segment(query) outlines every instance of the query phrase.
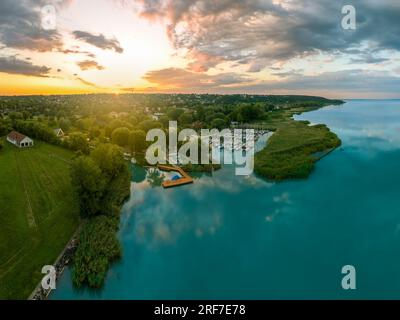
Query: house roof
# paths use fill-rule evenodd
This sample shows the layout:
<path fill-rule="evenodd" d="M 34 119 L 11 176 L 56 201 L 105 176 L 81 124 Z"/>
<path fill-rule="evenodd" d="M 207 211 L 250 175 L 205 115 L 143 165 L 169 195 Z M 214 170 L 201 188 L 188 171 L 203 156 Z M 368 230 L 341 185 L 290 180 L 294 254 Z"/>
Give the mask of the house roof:
<path fill-rule="evenodd" d="M 11 132 L 6 136 L 9 138 L 17 142 L 18 143 L 19 143 L 24 139 L 28 136 L 26 136 L 18 132 L 14 131 L 13 131 Z"/>

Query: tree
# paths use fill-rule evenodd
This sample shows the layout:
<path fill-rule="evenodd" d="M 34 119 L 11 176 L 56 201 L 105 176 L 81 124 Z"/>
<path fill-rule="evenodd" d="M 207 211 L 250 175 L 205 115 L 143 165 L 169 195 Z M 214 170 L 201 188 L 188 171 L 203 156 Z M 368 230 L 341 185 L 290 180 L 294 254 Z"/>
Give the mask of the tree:
<path fill-rule="evenodd" d="M 123 127 L 122 128 L 118 128 L 114 130 L 111 136 L 112 140 L 112 142 L 122 147 L 127 146 L 129 142 L 130 132 L 129 128 Z"/>
<path fill-rule="evenodd" d="M 95 126 L 91 128 L 90 127 L 89 136 L 92 139 L 97 138 L 101 135 L 101 131 L 99 127 Z"/>
<path fill-rule="evenodd" d="M 76 151 L 80 151 L 85 154 L 88 154 L 90 150 L 89 147 L 86 137 L 81 133 L 73 133 L 69 135 L 69 137 L 68 144 L 71 149 Z"/>
<path fill-rule="evenodd" d="M 71 126 L 71 123 L 69 119 L 65 118 L 61 118 L 59 121 L 59 127 L 64 131 L 68 131 Z"/>
<path fill-rule="evenodd" d="M 91 153 L 91 157 L 99 167 L 106 182 L 106 186 L 101 201 L 101 214 L 109 215 L 115 212 L 119 212 L 119 207 L 130 194 L 130 172 L 127 164 L 123 157 L 123 154 L 121 148 L 113 144 L 99 144 Z"/>
<path fill-rule="evenodd" d="M 123 157 L 121 149 L 117 146 L 112 144 L 100 144 L 91 152 L 90 156 L 81 156 L 74 160 L 71 166 L 71 174 L 73 185 L 80 203 L 81 213 L 82 217 L 88 217 L 100 215 L 112 215 L 116 207 L 120 206 L 124 199 L 129 195 L 130 177 L 130 173 Z"/>
<path fill-rule="evenodd" d="M 225 114 L 221 112 L 218 112 L 214 114 L 211 116 L 214 118 L 226 119 L 227 118 Z"/>
<path fill-rule="evenodd" d="M 133 128 L 131 124 L 127 122 L 116 119 L 115 119 L 105 128 L 105 132 L 106 136 L 111 137 L 112 134 L 115 129 L 124 127 L 129 129 L 130 131 Z"/>
<path fill-rule="evenodd" d="M 229 122 L 229 118 L 224 114 L 220 112 L 215 113 L 211 112 L 206 116 L 206 123 L 210 123 L 215 119 L 221 119 L 225 121 L 225 125 L 227 125 Z"/>
<path fill-rule="evenodd" d="M 212 128 L 216 128 L 220 130 L 224 129 L 226 126 L 226 121 L 223 119 L 217 118 L 215 119 L 211 122 L 211 126 Z"/>
<path fill-rule="evenodd" d="M 261 106 L 257 104 L 246 104 L 244 103 L 239 106 L 237 120 L 241 122 L 250 122 L 258 119 L 262 117 L 263 113 L 263 110 Z"/>
<path fill-rule="evenodd" d="M 89 129 L 93 124 L 93 119 L 87 118 L 83 118 L 85 119 L 79 119 L 75 124 L 77 128 L 83 131 L 88 131 Z"/>
<path fill-rule="evenodd" d="M 204 107 L 200 105 L 197 109 L 196 112 L 196 116 L 198 121 L 203 121 L 205 118 L 206 113 Z"/>
<path fill-rule="evenodd" d="M 133 127 L 138 123 L 138 119 L 135 115 L 131 114 L 130 113 L 128 120 L 128 121 L 132 126 Z"/>
<path fill-rule="evenodd" d="M 123 171 L 126 166 L 125 161 L 123 157 L 122 150 L 118 146 L 111 144 L 99 144 L 90 154 L 92 158 L 97 164 L 104 175 L 106 175 L 109 180 L 116 177 Z"/>
<path fill-rule="evenodd" d="M 146 132 L 152 129 L 157 128 L 161 128 L 163 127 L 161 123 L 159 121 L 151 120 L 143 120 L 139 125 L 140 129 L 141 129 Z"/>
<path fill-rule="evenodd" d="M 57 137 L 55 135 L 53 130 L 43 123 L 29 121 L 17 120 L 14 124 L 14 129 L 32 137 L 45 141 L 49 143 L 57 143 L 58 141 Z"/>
<path fill-rule="evenodd" d="M 12 127 L 10 123 L 8 121 L 4 120 L 0 120 L 0 137 L 3 136 L 7 135 L 12 129 Z"/>
<path fill-rule="evenodd" d="M 184 110 L 179 108 L 174 108 L 170 110 L 169 110 L 167 114 L 170 120 L 172 120 L 177 121 L 180 115 L 184 113 Z"/>
<path fill-rule="evenodd" d="M 178 123 L 180 126 L 191 125 L 194 120 L 193 114 L 190 112 L 185 112 L 179 116 Z"/>
<path fill-rule="evenodd" d="M 159 120 L 161 124 L 162 124 L 164 128 L 168 128 L 169 124 L 169 120 L 168 116 L 164 115 L 162 116 L 161 116 Z"/>
<path fill-rule="evenodd" d="M 71 174 L 72 184 L 78 197 L 81 216 L 84 218 L 97 215 L 100 209 L 100 202 L 105 186 L 105 182 L 99 167 L 89 156 L 80 156 L 73 161 L 71 165 Z"/>
<path fill-rule="evenodd" d="M 24 119 L 23 114 L 22 112 L 11 112 L 9 115 L 9 117 L 12 121 Z"/>
<path fill-rule="evenodd" d="M 142 130 L 138 129 L 140 130 L 134 130 L 130 133 L 129 142 L 130 147 L 132 152 L 136 153 L 137 152 L 143 152 L 146 147 L 146 133 Z"/>

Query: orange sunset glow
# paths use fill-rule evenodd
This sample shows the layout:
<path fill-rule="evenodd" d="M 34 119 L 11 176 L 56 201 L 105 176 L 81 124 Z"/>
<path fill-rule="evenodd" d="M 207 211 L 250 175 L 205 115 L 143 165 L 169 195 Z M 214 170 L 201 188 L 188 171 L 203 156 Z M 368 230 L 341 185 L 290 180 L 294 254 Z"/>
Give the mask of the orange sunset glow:
<path fill-rule="evenodd" d="M 341 5 L 323 1 L 313 4 L 306 0 L 258 1 L 189 1 L 160 0 L 152 1 L 83 0 L 15 1 L 2 1 L 0 25 L 0 95 L 146 92 L 259 93 L 317 94 L 332 97 L 396 97 L 395 84 L 399 82 L 400 67 L 399 42 L 389 34 L 396 34 L 398 29 L 389 30 L 383 38 L 379 31 L 383 27 L 373 10 L 387 12 L 400 9 L 398 2 L 392 1 L 383 9 L 369 1 L 364 1 L 362 13 L 365 18 L 356 30 L 344 30 L 340 27 Z M 55 24 L 51 29 L 45 27 L 48 21 Z M 43 10 L 49 5 L 54 8 L 54 12 Z"/>

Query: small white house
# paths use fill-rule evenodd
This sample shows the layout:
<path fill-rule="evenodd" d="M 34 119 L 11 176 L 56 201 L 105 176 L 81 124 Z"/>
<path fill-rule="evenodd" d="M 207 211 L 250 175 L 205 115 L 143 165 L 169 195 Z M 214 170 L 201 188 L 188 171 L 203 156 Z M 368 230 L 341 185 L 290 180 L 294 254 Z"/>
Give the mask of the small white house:
<path fill-rule="evenodd" d="M 18 147 L 22 148 L 27 147 L 32 147 L 34 143 L 33 140 L 26 136 L 22 134 L 15 131 L 11 131 L 7 136 L 7 141 Z"/>
<path fill-rule="evenodd" d="M 54 134 L 58 137 L 63 137 L 65 134 L 61 128 L 57 128 L 55 129 L 54 130 Z"/>

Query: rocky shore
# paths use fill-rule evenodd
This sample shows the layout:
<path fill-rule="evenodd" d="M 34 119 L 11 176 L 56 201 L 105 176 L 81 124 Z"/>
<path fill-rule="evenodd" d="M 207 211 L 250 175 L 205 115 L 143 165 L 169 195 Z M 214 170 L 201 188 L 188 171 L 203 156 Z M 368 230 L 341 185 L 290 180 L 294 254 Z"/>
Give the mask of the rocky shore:
<path fill-rule="evenodd" d="M 79 227 L 73 236 L 66 246 L 63 251 L 59 256 L 54 264 L 56 271 L 56 279 L 58 280 L 61 276 L 64 270 L 69 264 L 72 260 L 78 245 L 78 240 L 80 228 Z M 46 290 L 42 288 L 41 280 L 35 289 L 28 299 L 29 300 L 46 300 L 51 292 L 51 289 Z"/>

